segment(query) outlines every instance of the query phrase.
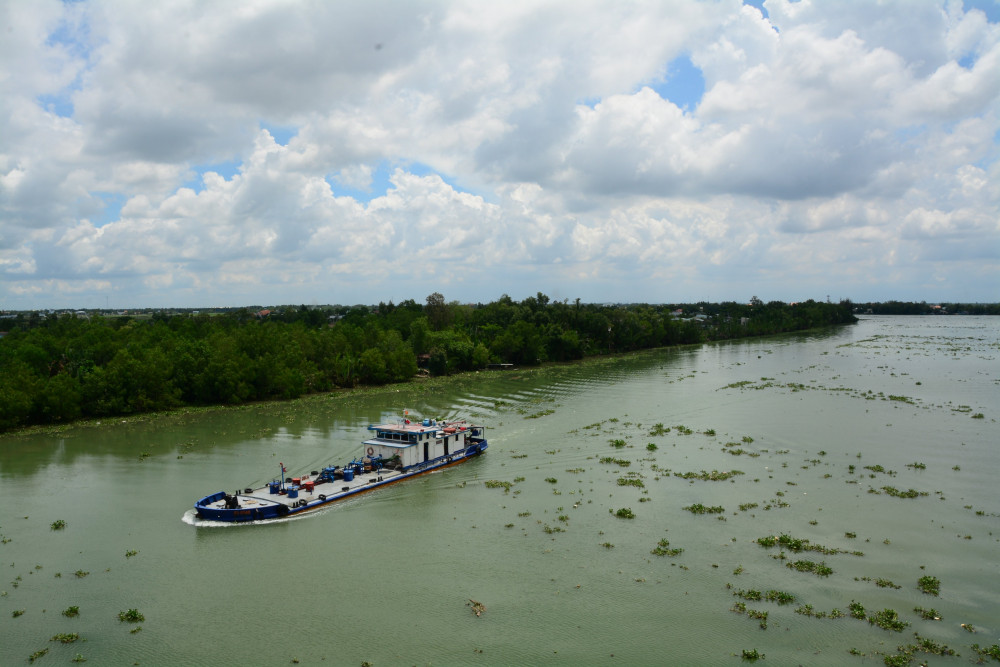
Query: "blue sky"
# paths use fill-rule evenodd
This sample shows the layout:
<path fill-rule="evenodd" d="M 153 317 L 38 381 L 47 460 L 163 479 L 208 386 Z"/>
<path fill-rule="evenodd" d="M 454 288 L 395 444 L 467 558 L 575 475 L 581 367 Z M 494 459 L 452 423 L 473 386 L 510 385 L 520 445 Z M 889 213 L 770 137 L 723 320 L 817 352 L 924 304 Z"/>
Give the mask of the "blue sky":
<path fill-rule="evenodd" d="M 36 1 L 0 4 L 0 56 L 6 76 L 0 78 L 0 309 L 334 303 L 422 300 L 433 291 L 465 303 L 536 294 L 595 302 L 839 298 L 859 300 L 998 301 L 1000 282 L 1000 8 L 999 0 L 862 2 L 690 0 L 579 5 L 565 0 L 498 3 L 452 1 L 300 3 L 154 3 Z"/>

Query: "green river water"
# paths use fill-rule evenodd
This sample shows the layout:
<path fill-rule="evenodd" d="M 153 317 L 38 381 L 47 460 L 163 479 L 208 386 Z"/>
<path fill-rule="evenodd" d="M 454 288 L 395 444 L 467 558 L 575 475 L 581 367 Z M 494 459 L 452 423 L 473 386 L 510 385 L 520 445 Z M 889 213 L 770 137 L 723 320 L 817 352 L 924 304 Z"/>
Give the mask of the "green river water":
<path fill-rule="evenodd" d="M 56 434 L 0 436 L 0 665 L 69 663 L 78 655 L 95 665 L 330 665 L 740 664 L 743 650 L 762 652 L 765 665 L 875 665 L 918 636 L 949 647 L 959 656 L 916 654 L 913 664 L 974 664 L 972 646 L 1000 644 L 1000 317 L 868 317 L 856 325 L 817 332 L 637 354 L 570 365 L 489 373 L 233 410 L 213 410 L 75 426 Z M 477 459 L 284 522 L 219 527 L 197 524 L 190 506 L 206 493 L 248 487 L 277 476 L 279 460 L 295 473 L 358 456 L 367 424 L 398 417 L 406 408 L 415 416 L 471 418 L 488 426 L 489 452 Z M 872 613 L 891 608 L 907 626 L 897 633 L 849 616 L 852 600 Z M 826 548 L 827 553 L 761 547 L 756 539 L 784 534 Z M 794 561 L 824 562 L 833 572 L 824 577 L 786 567 Z M 704 471 L 742 471 L 720 482 L 680 476 Z M 752 590 L 793 594 L 792 604 L 753 599 Z M 939 595 L 920 592 L 918 581 L 926 575 L 940 580 Z M 141 611 L 141 623 L 120 622 L 119 611 Z M 934 608 L 941 620 L 924 620 L 913 608 Z M 697 514 L 683 508 L 698 504 L 724 512 Z M 678 554 L 652 554 L 662 539 Z M 478 618 L 468 604 L 471 598 L 487 608 Z M 73 633 L 80 639 L 66 644 L 50 638 Z M 614 514 L 631 508 L 632 520 Z"/>

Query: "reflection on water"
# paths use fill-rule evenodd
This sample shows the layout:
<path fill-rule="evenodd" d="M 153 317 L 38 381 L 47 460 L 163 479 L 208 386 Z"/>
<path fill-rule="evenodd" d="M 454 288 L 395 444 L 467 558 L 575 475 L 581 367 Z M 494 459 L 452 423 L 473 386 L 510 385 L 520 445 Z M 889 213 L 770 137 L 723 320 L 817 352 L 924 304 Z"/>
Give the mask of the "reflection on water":
<path fill-rule="evenodd" d="M 876 660 L 917 633 L 955 648 L 964 658 L 934 657 L 934 664 L 966 660 L 970 644 L 997 642 L 995 565 L 1000 513 L 992 487 L 997 466 L 999 318 L 876 318 L 838 329 L 635 354 L 583 363 L 471 376 L 231 410 L 211 410 L 69 428 L 58 434 L 0 438 L 0 553 L 10 565 L 1 600 L 0 664 L 19 664 L 44 647 L 52 664 L 82 654 L 92 664 L 362 664 L 608 664 L 714 664 L 737 659 L 743 649 L 758 649 L 770 664 L 844 664 L 851 647 Z M 195 520 L 192 503 L 207 493 L 253 485 L 276 476 L 279 461 L 298 471 L 357 456 L 367 424 L 398 417 L 407 409 L 412 415 L 485 421 L 491 449 L 479 459 L 286 521 L 216 530 Z M 893 608 L 908 625 L 900 635 L 848 617 L 830 618 L 854 600 L 870 611 Z M 759 547 L 757 538 L 783 533 L 835 551 L 784 553 Z M 781 590 L 796 597 L 791 605 L 746 600 L 755 618 L 735 605 L 739 590 Z M 826 578 L 785 567 L 796 560 L 822 561 L 834 571 Z M 119 610 L 137 608 L 147 617 L 138 633 L 116 619 Z M 925 574 L 941 579 L 940 597 L 921 594 L 915 583 Z M 932 606 L 944 620 L 927 622 L 912 610 Z M 74 631 L 87 641 L 63 645 L 50 637 Z M 741 472 L 724 481 L 702 481 L 712 470 Z M 471 597 L 487 606 L 478 619 L 466 604 Z M 694 514 L 686 508 L 723 507 L 722 513 Z M 679 552 L 655 556 L 662 539 Z M 621 508 L 632 509 L 634 520 L 616 518 Z M 59 612 L 79 605 L 77 619 Z"/>

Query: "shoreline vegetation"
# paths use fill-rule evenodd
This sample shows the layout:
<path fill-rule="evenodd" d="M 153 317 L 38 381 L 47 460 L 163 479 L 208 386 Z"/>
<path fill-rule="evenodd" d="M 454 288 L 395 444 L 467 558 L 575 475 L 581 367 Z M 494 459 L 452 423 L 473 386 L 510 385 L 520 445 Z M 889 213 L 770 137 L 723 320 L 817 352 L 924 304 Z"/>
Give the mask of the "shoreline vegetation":
<path fill-rule="evenodd" d="M 124 418 L 204 408 L 258 404 L 351 389 L 409 382 L 418 377 L 437 377 L 511 365 L 522 367 L 615 355 L 642 350 L 785 333 L 856 322 L 857 305 L 847 302 L 764 303 L 755 297 L 749 303 L 645 304 L 594 304 L 551 300 L 541 293 L 517 303 L 506 295 L 488 304 L 458 304 L 434 292 L 424 305 L 408 300 L 396 305 L 245 308 L 219 313 L 157 311 L 117 315 L 20 313 L 3 321 L 6 334 L 0 341 L 0 432 L 112 418 Z"/>

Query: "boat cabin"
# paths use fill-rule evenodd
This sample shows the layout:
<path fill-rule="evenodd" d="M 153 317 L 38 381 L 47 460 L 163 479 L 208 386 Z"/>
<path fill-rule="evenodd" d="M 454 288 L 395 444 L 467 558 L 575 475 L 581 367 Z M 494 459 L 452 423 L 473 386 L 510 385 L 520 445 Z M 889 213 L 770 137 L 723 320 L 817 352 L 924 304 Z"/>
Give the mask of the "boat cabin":
<path fill-rule="evenodd" d="M 375 434 L 362 444 L 367 457 L 380 456 L 387 462 L 397 458 L 404 471 L 409 468 L 453 455 L 463 450 L 472 443 L 471 437 L 481 437 L 481 427 L 474 427 L 463 421 L 438 421 L 430 418 L 419 421 L 402 420 L 398 423 L 375 425 L 371 425 L 367 428 Z"/>

